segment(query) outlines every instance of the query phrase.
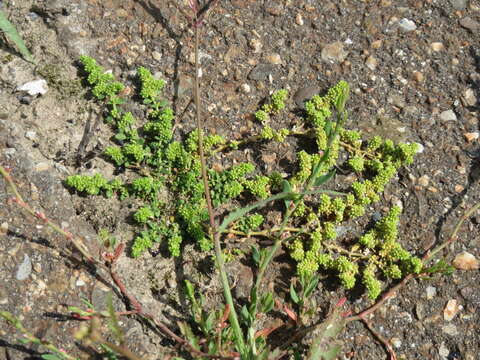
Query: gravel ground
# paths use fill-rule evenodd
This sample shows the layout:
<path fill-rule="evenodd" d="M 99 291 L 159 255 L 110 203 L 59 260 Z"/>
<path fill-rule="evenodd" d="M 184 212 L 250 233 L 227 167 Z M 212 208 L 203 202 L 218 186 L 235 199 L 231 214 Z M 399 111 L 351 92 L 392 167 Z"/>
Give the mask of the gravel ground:
<path fill-rule="evenodd" d="M 206 110 L 206 125 L 209 131 L 237 138 L 255 131 L 251 115 L 270 91 L 286 87 L 298 100 L 313 88 L 323 92 L 342 78 L 351 84 L 352 92 L 348 107 L 350 116 L 349 127 L 423 145 L 424 150 L 410 167 L 401 171 L 397 184 L 388 188 L 382 206 L 400 200 L 404 207 L 401 223 L 403 246 L 421 255 L 431 244 L 445 240 L 463 213 L 480 200 L 479 190 L 480 2 L 473 0 L 351 0 L 333 1 L 303 0 L 291 1 L 221 0 L 206 24 L 201 41 L 202 97 Z M 85 238 L 96 253 L 96 231 L 104 226 L 126 243 L 132 238 L 132 229 L 123 221 L 129 210 L 115 199 L 72 197 L 61 184 L 66 175 L 79 172 L 113 174 L 113 167 L 97 156 L 79 170 L 74 161 L 87 121 L 100 117 L 101 111 L 89 98 L 78 80 L 77 56 L 88 53 L 123 81 L 129 81 L 136 67 L 143 65 L 167 79 L 166 95 L 178 115 L 187 110 L 176 125 L 179 132 L 193 129 L 192 107 L 193 36 L 183 15 L 169 1 L 133 1 L 63 0 L 41 1 L 0 1 L 1 7 L 21 33 L 40 64 L 36 67 L 20 59 L 3 41 L 0 45 L 0 163 L 10 167 L 27 201 L 61 224 Z M 68 244 L 5 201 L 9 196 L 4 185 L 0 185 L 0 309 L 16 314 L 32 332 L 83 358 L 91 358 L 90 350 L 74 342 L 71 337 L 79 322 L 67 321 L 65 304 L 81 305 L 81 298 L 91 299 L 98 308 L 104 306 L 108 287 L 66 254 Z M 478 268 L 457 271 L 451 276 L 411 282 L 377 311 L 371 321 L 376 330 L 391 343 L 399 359 L 480 359 L 480 276 Z M 149 255 L 137 260 L 122 256 L 117 267 L 129 287 L 149 311 L 173 327 L 178 319 L 185 318 L 185 304 L 179 301 L 179 285 L 185 276 L 199 279 L 197 253 L 188 247 L 182 262 Z M 162 359 L 173 349 L 170 343 L 133 318 L 121 319 L 131 348 L 145 359 Z M 388 359 L 384 349 L 360 322 L 351 323 L 342 335 L 343 348 L 340 359 Z M 460 229 L 457 240 L 443 253 L 449 261 L 465 251 L 480 258 L 479 213 L 475 213 Z M 19 344 L 12 329 L 0 325 L 0 358 L 14 359 L 38 358 L 37 346 Z M 48 81 L 48 91 L 42 96 L 28 96 L 16 88 L 41 77 Z M 265 147 L 258 155 L 265 160 L 274 152 L 278 155 L 269 166 L 277 166 L 283 159 L 294 160 L 295 155 L 281 149 Z M 235 262 L 230 271 L 246 289 L 251 282 L 251 270 Z M 111 134 L 106 125 L 100 124 L 89 147 L 108 145 Z M 318 292 L 319 313 L 324 313 L 330 300 L 339 296 L 325 285 Z M 221 291 L 215 277 L 203 282 L 210 301 L 221 301 Z M 357 311 L 368 305 L 364 298 L 351 298 L 350 308 Z M 292 125 L 293 116 L 285 116 L 278 125 Z M 286 265 L 279 260 L 271 279 Z M 115 306 L 121 310 L 124 304 L 116 299 Z M 288 110 L 299 111 L 293 101 Z"/>

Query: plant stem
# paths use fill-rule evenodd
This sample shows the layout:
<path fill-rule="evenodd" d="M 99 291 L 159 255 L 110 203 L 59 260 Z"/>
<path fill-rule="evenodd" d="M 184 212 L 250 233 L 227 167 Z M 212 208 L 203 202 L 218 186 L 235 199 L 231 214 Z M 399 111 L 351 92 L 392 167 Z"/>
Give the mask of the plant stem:
<path fill-rule="evenodd" d="M 240 353 L 244 353 L 245 348 L 243 335 L 233 301 L 231 293 L 220 242 L 220 234 L 216 228 L 214 210 L 212 204 L 209 187 L 206 162 L 203 145 L 203 129 L 201 115 L 199 74 L 199 27 L 194 24 L 195 38 L 195 91 L 196 123 L 199 135 L 198 138 L 199 153 L 201 165 L 201 171 L 203 182 L 209 217 L 211 236 L 213 237 L 217 264 L 220 274 L 220 278 L 224 292 L 225 299 L 230 308 L 230 312 L 229 317 L 233 331 L 235 335 L 235 341 L 237 349 Z M 197 17 L 199 13 L 195 13 L 195 24 L 198 20 Z"/>

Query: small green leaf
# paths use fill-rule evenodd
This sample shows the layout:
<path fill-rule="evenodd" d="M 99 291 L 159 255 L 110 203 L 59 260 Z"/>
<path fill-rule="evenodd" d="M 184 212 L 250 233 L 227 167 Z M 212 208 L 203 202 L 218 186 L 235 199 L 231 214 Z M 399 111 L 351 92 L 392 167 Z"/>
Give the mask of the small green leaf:
<path fill-rule="evenodd" d="M 261 301 L 262 307 L 262 311 L 263 313 L 267 313 L 273 309 L 274 303 L 273 296 L 271 292 L 267 293 L 263 296 Z"/>
<path fill-rule="evenodd" d="M 285 192 L 292 192 L 292 188 L 290 182 L 286 180 L 283 180 L 282 185 L 282 191 Z M 284 201 L 285 205 L 285 208 L 288 209 L 292 201 L 290 200 L 286 200 Z"/>
<path fill-rule="evenodd" d="M 318 276 L 313 276 L 308 285 L 304 290 L 304 297 L 307 298 L 311 295 L 311 294 L 316 288 L 320 279 Z"/>
<path fill-rule="evenodd" d="M 320 186 L 327 182 L 328 181 L 334 176 L 336 172 L 334 168 L 333 170 L 329 172 L 326 174 L 320 176 L 315 179 L 314 186 Z"/>
<path fill-rule="evenodd" d="M 185 285 L 186 293 L 188 297 L 191 301 L 193 301 L 195 300 L 194 293 L 194 288 L 191 282 L 187 280 L 185 280 Z"/>
<path fill-rule="evenodd" d="M 292 300 L 295 304 L 299 304 L 300 302 L 300 300 L 296 291 L 293 285 L 293 283 L 291 283 L 290 288 L 290 296 Z"/>
<path fill-rule="evenodd" d="M 41 356 L 42 359 L 47 360 L 63 360 L 63 358 L 56 356 L 58 355 L 50 354 L 45 354 Z"/>
<path fill-rule="evenodd" d="M 7 18 L 4 12 L 0 9 L 0 30 L 4 32 L 6 36 L 12 40 L 18 48 L 21 54 L 24 58 L 26 60 L 33 63 L 37 63 L 36 62 L 32 55 L 26 46 L 23 40 L 17 31 L 15 27 Z"/>
<path fill-rule="evenodd" d="M 255 245 L 251 247 L 252 251 L 252 257 L 254 262 L 257 268 L 258 266 L 259 268 L 260 260 L 261 260 L 260 253 Z"/>
<path fill-rule="evenodd" d="M 251 205 L 243 208 L 238 209 L 230 214 L 226 217 L 225 217 L 218 230 L 220 233 L 225 232 L 228 226 L 233 222 L 237 220 L 249 212 L 257 208 L 262 207 L 272 201 L 289 198 L 290 199 L 295 199 L 296 194 L 292 192 L 283 192 L 274 195 L 264 200 L 262 200 Z"/>
<path fill-rule="evenodd" d="M 119 141 L 123 141 L 127 139 L 127 136 L 122 132 L 117 134 L 114 137 L 115 139 Z"/>

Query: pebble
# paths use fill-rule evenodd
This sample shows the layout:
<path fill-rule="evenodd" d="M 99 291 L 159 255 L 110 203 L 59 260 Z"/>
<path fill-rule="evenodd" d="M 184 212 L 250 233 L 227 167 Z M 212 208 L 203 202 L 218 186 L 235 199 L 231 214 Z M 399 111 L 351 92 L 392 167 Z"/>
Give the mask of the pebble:
<path fill-rule="evenodd" d="M 273 53 L 266 56 L 265 55 L 265 60 L 269 63 L 271 64 L 278 65 L 282 63 L 282 60 L 279 54 L 277 53 Z"/>
<path fill-rule="evenodd" d="M 480 23 L 479 23 L 471 18 L 470 17 L 466 17 L 460 20 L 460 25 L 465 28 L 473 32 L 476 31 L 480 30 Z"/>
<path fill-rule="evenodd" d="M 248 75 L 248 79 L 253 80 L 258 80 L 256 81 L 263 80 L 267 80 L 270 73 L 272 73 L 275 69 L 274 65 L 270 64 L 257 64 Z"/>
<path fill-rule="evenodd" d="M 161 53 L 157 51 L 153 51 L 152 54 L 153 59 L 157 61 L 161 61 L 162 57 L 162 54 Z"/>
<path fill-rule="evenodd" d="M 50 164 L 47 162 L 39 162 L 41 163 L 37 163 L 34 167 L 34 170 L 37 172 L 39 172 L 47 170 L 50 168 Z"/>
<path fill-rule="evenodd" d="M 23 262 L 19 265 L 16 275 L 16 279 L 22 281 L 27 279 L 30 275 L 32 271 L 32 266 L 31 261 L 28 255 L 24 253 L 24 258 Z"/>
<path fill-rule="evenodd" d="M 277 16 L 281 15 L 283 10 L 281 5 L 279 4 L 271 4 L 266 8 L 266 12 L 271 15 L 276 16 Z"/>
<path fill-rule="evenodd" d="M 247 94 L 251 92 L 251 88 L 249 84 L 242 84 L 240 87 L 241 92 L 245 94 Z"/>
<path fill-rule="evenodd" d="M 417 143 L 416 142 L 417 146 L 417 152 L 415 153 L 423 153 L 425 148 L 423 144 Z"/>
<path fill-rule="evenodd" d="M 263 46 L 263 45 L 260 40 L 253 38 L 248 43 L 249 47 L 254 50 L 254 53 L 259 53 L 261 50 Z"/>
<path fill-rule="evenodd" d="M 453 261 L 452 264 L 456 269 L 463 270 L 476 270 L 480 267 L 478 259 L 474 258 L 476 257 L 470 253 L 465 251 L 457 255 Z"/>
<path fill-rule="evenodd" d="M 326 62 L 339 63 L 343 62 L 346 58 L 348 54 L 348 52 L 344 50 L 343 46 L 345 45 L 341 42 L 338 41 L 333 43 L 328 44 L 322 49 L 321 54 L 322 60 Z"/>
<path fill-rule="evenodd" d="M 453 324 L 448 324 L 444 326 L 443 326 L 442 330 L 444 330 L 442 331 L 448 335 L 453 336 L 454 336 L 458 335 L 458 331 L 456 326 Z"/>
<path fill-rule="evenodd" d="M 418 179 L 418 183 L 420 186 L 427 187 L 429 183 L 430 178 L 429 177 L 428 175 L 424 175 L 419 178 Z"/>
<path fill-rule="evenodd" d="M 436 296 L 437 290 L 436 288 L 432 286 L 428 286 L 426 289 L 426 296 L 428 300 L 431 300 Z"/>
<path fill-rule="evenodd" d="M 402 346 L 402 341 L 398 338 L 391 338 L 391 340 L 390 341 L 393 346 L 398 349 L 399 348 Z"/>
<path fill-rule="evenodd" d="M 472 132 L 468 133 L 464 133 L 463 135 L 468 142 L 471 142 L 478 139 L 479 137 L 479 132 Z"/>
<path fill-rule="evenodd" d="M 315 95 L 319 93 L 321 89 L 318 86 L 314 85 L 313 86 L 309 86 L 298 89 L 294 95 L 293 99 L 297 106 L 302 109 L 305 109 L 305 105 L 304 103 L 309 100 Z"/>
<path fill-rule="evenodd" d="M 3 152 L 6 156 L 10 156 L 16 153 L 17 150 L 14 148 L 6 148 Z"/>
<path fill-rule="evenodd" d="M 18 87 L 17 86 L 17 91 L 24 91 L 28 93 L 28 94 L 32 96 L 39 95 L 44 95 L 48 90 L 48 86 L 46 80 L 42 79 L 38 79 L 38 80 L 31 81 L 24 84 Z"/>
<path fill-rule="evenodd" d="M 296 24 L 300 26 L 304 25 L 304 21 L 302 16 L 301 14 L 297 14 L 295 20 Z"/>
<path fill-rule="evenodd" d="M 469 88 L 464 91 L 463 98 L 464 101 L 467 106 L 473 106 L 476 104 L 477 100 L 473 89 Z"/>
<path fill-rule="evenodd" d="M 430 46 L 433 51 L 438 52 L 444 50 L 444 46 L 442 42 L 432 42 Z"/>
<path fill-rule="evenodd" d="M 3 222 L 0 226 L 0 235 L 3 235 L 7 233 L 8 231 L 8 227 L 9 227 L 7 222 Z"/>
<path fill-rule="evenodd" d="M 422 73 L 418 71 L 414 71 L 412 74 L 415 81 L 419 83 L 424 81 L 424 77 L 423 73 Z"/>
<path fill-rule="evenodd" d="M 460 307 L 456 299 L 450 299 L 447 303 L 445 307 L 443 312 L 443 316 L 445 321 L 451 321 L 461 309 L 461 305 Z"/>
<path fill-rule="evenodd" d="M 438 350 L 439 354 L 442 359 L 447 359 L 448 355 L 450 354 L 450 350 L 446 347 L 444 343 L 442 342 Z"/>
<path fill-rule="evenodd" d="M 371 47 L 374 49 L 379 49 L 382 45 L 382 40 L 377 40 L 373 42 L 372 41 Z"/>
<path fill-rule="evenodd" d="M 443 111 L 440 115 L 440 119 L 443 121 L 455 121 L 457 120 L 457 116 L 456 115 L 453 111 L 454 110 L 445 110 L 447 111 Z"/>
<path fill-rule="evenodd" d="M 416 30 L 417 27 L 414 21 L 404 18 L 399 21 L 399 26 L 402 31 L 407 32 L 413 31 Z"/>
<path fill-rule="evenodd" d="M 378 62 L 376 58 L 372 56 L 369 56 L 366 60 L 365 65 L 366 63 L 367 68 L 368 68 L 373 71 L 375 70 L 378 64 Z"/>
<path fill-rule="evenodd" d="M 37 138 L 37 133 L 34 131 L 27 131 L 25 134 L 25 138 L 30 139 L 28 140 L 35 141 Z"/>
<path fill-rule="evenodd" d="M 467 4 L 467 0 L 450 0 L 450 2 L 453 8 L 458 11 L 462 11 L 466 9 Z"/>

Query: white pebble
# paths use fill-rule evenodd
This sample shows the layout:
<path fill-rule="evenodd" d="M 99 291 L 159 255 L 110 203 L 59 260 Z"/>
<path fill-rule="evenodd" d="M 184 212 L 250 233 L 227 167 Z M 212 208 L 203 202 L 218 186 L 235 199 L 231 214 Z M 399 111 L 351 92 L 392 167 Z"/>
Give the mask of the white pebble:
<path fill-rule="evenodd" d="M 28 82 L 18 87 L 17 88 L 18 91 L 24 91 L 33 96 L 38 94 L 43 95 L 48 91 L 48 88 L 46 80 L 42 79 L 38 79 L 40 80 L 36 80 Z"/>
<path fill-rule="evenodd" d="M 25 253 L 23 262 L 20 265 L 17 271 L 16 275 L 16 279 L 22 281 L 27 279 L 30 275 L 32 270 L 32 266 L 31 261 L 28 255 L 26 254 Z"/>
<path fill-rule="evenodd" d="M 457 120 L 457 116 L 456 115 L 453 111 L 454 110 L 445 110 L 447 111 L 443 111 L 440 115 L 440 119 L 443 121 L 455 121 Z"/>
<path fill-rule="evenodd" d="M 415 23 L 413 21 L 406 18 L 404 18 L 399 21 L 399 26 L 401 29 L 402 30 L 406 32 L 414 31 L 417 27 Z"/>

